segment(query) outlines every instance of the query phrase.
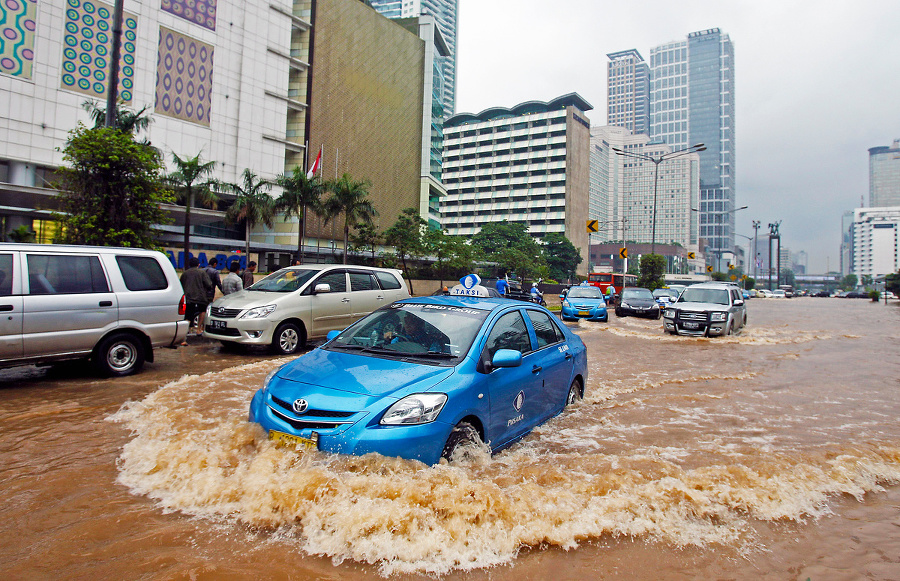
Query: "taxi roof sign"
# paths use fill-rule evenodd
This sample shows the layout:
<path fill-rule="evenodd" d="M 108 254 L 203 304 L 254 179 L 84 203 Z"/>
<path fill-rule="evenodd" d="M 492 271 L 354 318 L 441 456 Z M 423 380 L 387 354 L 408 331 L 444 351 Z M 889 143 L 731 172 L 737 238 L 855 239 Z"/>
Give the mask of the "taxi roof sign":
<path fill-rule="evenodd" d="M 460 284 L 456 285 L 450 289 L 450 295 L 461 296 L 484 297 L 491 297 L 488 291 L 484 286 L 480 285 L 481 280 L 479 276 L 473 273 L 465 276 L 460 279 Z"/>

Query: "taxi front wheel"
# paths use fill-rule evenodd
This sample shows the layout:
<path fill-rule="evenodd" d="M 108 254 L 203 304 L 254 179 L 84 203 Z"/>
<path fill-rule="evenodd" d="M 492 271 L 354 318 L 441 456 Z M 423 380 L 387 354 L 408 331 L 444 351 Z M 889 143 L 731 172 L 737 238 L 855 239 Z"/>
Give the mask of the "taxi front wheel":
<path fill-rule="evenodd" d="M 463 421 L 456 425 L 451 432 L 442 452 L 442 458 L 448 459 L 448 462 L 452 461 L 458 449 L 477 446 L 481 443 L 481 439 L 476 428 L 467 422 Z"/>

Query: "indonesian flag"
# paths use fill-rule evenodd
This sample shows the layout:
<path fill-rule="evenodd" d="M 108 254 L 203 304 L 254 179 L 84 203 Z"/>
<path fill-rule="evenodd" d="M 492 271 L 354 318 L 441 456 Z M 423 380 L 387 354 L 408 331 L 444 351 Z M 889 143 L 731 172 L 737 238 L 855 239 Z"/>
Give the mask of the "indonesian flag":
<path fill-rule="evenodd" d="M 321 148 L 314 163 L 307 173 L 307 178 L 312 179 L 313 177 L 319 170 L 322 154 L 322 150 Z"/>

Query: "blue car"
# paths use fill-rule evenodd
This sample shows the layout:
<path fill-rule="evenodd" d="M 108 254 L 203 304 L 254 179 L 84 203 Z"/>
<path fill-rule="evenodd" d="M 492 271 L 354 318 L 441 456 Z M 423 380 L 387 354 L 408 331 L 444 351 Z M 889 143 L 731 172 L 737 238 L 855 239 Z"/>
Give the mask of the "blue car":
<path fill-rule="evenodd" d="M 333 332 L 325 344 L 274 371 L 251 400 L 249 420 L 260 424 L 274 440 L 329 452 L 360 455 L 372 452 L 435 464 L 469 441 L 482 440 L 493 452 L 508 446 L 582 396 L 587 377 L 586 350 L 582 341 L 541 306 L 507 299 L 438 296 L 402 300 L 381 308 L 339 333 Z"/>
<path fill-rule="evenodd" d="M 561 316 L 562 320 L 576 320 L 583 318 L 594 321 L 608 322 L 608 314 L 605 299 L 599 288 L 594 286 L 573 286 L 562 300 Z"/>

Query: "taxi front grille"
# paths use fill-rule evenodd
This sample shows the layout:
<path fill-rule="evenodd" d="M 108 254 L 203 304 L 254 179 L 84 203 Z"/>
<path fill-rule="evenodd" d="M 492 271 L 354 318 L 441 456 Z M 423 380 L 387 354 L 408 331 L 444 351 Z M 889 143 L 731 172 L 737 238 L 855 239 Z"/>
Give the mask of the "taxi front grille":
<path fill-rule="evenodd" d="M 309 429 L 317 429 L 322 430 L 329 429 L 333 429 L 347 422 L 326 422 L 299 420 L 290 417 L 280 412 L 270 405 L 269 408 L 276 416 L 296 430 Z"/>
<path fill-rule="evenodd" d="M 322 418 L 347 418 L 352 416 L 356 412 L 310 409 L 308 409 L 301 415 L 306 416 L 312 416 Z M 287 402 L 274 396 L 271 396 L 272 401 L 281 407 L 288 411 L 295 413 L 293 409 L 292 403 Z"/>

